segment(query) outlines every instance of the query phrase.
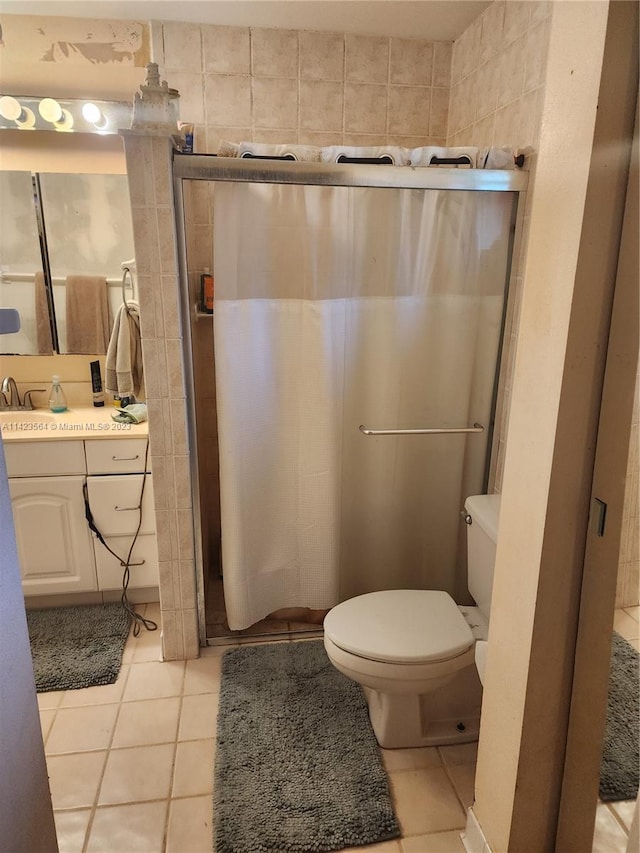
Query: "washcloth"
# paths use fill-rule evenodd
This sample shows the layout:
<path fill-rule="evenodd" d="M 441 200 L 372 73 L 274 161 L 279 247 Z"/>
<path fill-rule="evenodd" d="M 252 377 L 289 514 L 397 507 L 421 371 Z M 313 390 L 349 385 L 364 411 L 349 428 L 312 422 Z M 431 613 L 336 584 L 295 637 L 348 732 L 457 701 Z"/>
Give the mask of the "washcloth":
<path fill-rule="evenodd" d="M 106 354 L 110 329 L 106 278 L 97 276 L 81 276 L 71 275 L 66 277 L 65 285 L 66 295 L 66 352 L 72 354 Z"/>
<path fill-rule="evenodd" d="M 50 319 L 44 276 L 43 271 L 36 271 L 34 279 L 35 313 L 36 327 L 37 353 L 43 355 L 53 355 L 53 350 Z"/>
<path fill-rule="evenodd" d="M 108 348 L 105 369 L 105 388 L 107 392 L 122 397 L 135 395 L 139 396 L 144 385 L 142 354 L 140 335 L 140 325 L 139 308 L 136 302 L 130 301 L 118 308 Z"/>
<path fill-rule="evenodd" d="M 117 412 L 112 413 L 111 417 L 115 421 L 129 423 L 140 424 L 147 420 L 147 405 L 144 403 L 137 403 L 128 405 Z"/>

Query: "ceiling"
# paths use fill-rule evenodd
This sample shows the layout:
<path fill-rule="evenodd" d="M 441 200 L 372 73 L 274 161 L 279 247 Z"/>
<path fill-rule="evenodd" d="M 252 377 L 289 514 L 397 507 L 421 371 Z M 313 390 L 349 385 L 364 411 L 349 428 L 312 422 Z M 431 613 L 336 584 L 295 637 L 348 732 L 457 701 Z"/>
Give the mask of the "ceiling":
<path fill-rule="evenodd" d="M 303 29 L 429 39 L 435 41 L 454 41 L 479 14 L 490 4 L 491 0 L 206 0 L 87 0 L 0 0 L 0 12 L 8 14 L 139 20 L 175 20 L 231 26 L 271 27 L 289 29 Z"/>

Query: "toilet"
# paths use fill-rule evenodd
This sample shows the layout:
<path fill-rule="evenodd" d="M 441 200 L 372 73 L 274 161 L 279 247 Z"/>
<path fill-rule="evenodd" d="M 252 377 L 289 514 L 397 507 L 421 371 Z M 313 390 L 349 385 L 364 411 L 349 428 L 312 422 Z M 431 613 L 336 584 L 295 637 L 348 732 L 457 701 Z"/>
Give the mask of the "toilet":
<path fill-rule="evenodd" d="M 476 646 L 483 649 L 487 638 L 499 515 L 500 495 L 477 495 L 466 499 L 468 588 L 477 606 L 458 606 L 447 592 L 434 590 L 391 590 L 369 593 L 345 601 L 330 610 L 324 621 L 324 645 L 331 663 L 345 675 L 362 685 L 368 705 L 372 727 L 379 744 L 385 748 L 404 748 L 451 744 L 474 741 L 478 738 L 482 689 L 476 658 Z"/>

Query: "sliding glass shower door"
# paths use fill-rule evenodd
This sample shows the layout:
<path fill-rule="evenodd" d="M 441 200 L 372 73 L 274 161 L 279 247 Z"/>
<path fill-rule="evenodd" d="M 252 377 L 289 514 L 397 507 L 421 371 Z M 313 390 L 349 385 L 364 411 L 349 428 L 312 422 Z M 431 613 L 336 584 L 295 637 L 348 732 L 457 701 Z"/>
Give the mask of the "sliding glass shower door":
<path fill-rule="evenodd" d="M 219 439 L 223 570 L 229 627 L 240 630 L 282 607 L 325 608 L 354 595 L 385 588 L 439 588 L 458 596 L 464 587 L 464 561 L 458 553 L 464 497 L 484 491 L 516 194 L 505 192 L 227 182 L 216 182 L 214 194 L 214 252 L 216 295 L 214 329 Z M 380 431 L 471 428 L 480 423 L 482 431 L 427 434 L 365 434 Z"/>

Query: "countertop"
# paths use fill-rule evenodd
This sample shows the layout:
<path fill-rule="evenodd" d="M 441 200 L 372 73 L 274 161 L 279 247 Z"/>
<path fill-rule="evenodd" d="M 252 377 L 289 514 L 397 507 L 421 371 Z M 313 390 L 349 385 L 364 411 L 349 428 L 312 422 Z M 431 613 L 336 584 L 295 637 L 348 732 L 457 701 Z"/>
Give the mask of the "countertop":
<path fill-rule="evenodd" d="M 62 440 L 125 439 L 148 437 L 148 421 L 141 424 L 130 424 L 114 421 L 110 415 L 118 411 L 113 407 L 75 407 L 57 415 L 46 409 L 37 409 L 25 412 L 20 411 L 12 412 L 0 411 L 0 432 L 5 443 L 37 441 Z"/>

